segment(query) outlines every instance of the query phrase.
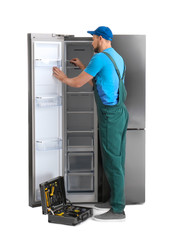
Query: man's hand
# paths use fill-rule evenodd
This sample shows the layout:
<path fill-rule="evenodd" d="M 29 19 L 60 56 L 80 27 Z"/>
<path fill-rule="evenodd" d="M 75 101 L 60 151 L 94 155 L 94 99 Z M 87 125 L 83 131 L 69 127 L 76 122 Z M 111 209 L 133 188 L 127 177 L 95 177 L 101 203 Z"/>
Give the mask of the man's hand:
<path fill-rule="evenodd" d="M 53 76 L 60 80 L 60 81 L 65 82 L 65 80 L 67 77 L 59 68 L 55 67 L 53 67 Z"/>
<path fill-rule="evenodd" d="M 91 83 L 90 83 L 93 78 L 93 76 L 89 74 L 84 71 L 83 71 L 76 77 L 72 78 L 68 78 L 59 68 L 55 67 L 53 67 L 53 75 L 62 82 L 68 85 L 69 86 L 77 88 L 81 87 L 88 82 L 92 85 Z"/>
<path fill-rule="evenodd" d="M 71 63 L 83 70 L 85 69 L 85 67 L 81 61 L 77 58 L 74 58 L 70 60 L 70 64 Z"/>

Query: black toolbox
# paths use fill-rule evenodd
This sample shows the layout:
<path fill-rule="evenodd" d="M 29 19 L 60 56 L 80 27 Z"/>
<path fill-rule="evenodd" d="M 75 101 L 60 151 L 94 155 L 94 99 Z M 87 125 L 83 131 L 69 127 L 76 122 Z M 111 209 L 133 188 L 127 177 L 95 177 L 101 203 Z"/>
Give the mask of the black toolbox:
<path fill-rule="evenodd" d="M 64 177 L 60 176 L 60 177 L 55 178 L 40 184 L 41 201 L 43 214 L 48 214 L 48 222 L 69 225 L 76 225 L 79 223 L 84 221 L 93 215 L 93 209 L 91 208 L 83 207 L 79 206 L 75 206 L 69 201 L 66 198 L 64 183 Z"/>

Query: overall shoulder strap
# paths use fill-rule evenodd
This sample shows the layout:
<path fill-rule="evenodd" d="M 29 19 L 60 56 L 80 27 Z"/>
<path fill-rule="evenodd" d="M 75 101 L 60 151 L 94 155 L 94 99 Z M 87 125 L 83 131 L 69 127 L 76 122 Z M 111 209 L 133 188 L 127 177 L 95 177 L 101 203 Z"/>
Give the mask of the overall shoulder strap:
<path fill-rule="evenodd" d="M 116 63 L 113 58 L 109 53 L 105 52 L 103 52 L 104 54 L 108 56 L 114 65 L 115 68 L 119 78 L 119 80 L 123 80 L 125 77 L 125 68 L 126 68 L 124 63 L 124 68 L 123 77 L 121 78 L 120 72 L 116 64 Z"/>

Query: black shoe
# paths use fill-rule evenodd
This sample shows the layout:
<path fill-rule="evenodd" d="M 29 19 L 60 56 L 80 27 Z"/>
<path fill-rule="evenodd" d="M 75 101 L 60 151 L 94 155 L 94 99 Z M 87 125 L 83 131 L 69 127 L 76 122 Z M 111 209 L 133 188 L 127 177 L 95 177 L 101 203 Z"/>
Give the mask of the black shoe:
<path fill-rule="evenodd" d="M 126 217 L 126 216 L 124 211 L 120 213 L 114 213 L 111 208 L 109 211 L 103 214 L 97 215 L 94 216 L 93 219 L 99 221 L 112 221 L 110 222 L 119 221 L 123 221 Z"/>

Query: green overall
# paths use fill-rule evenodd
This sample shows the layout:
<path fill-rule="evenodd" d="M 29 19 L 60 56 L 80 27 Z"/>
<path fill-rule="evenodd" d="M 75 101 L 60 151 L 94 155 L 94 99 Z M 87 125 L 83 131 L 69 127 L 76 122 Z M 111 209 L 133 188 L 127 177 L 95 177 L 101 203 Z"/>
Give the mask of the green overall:
<path fill-rule="evenodd" d="M 102 52 L 110 58 L 114 65 L 119 78 L 119 100 L 117 104 L 112 106 L 106 105 L 103 104 L 98 94 L 95 79 L 93 79 L 94 91 L 95 98 L 97 107 L 99 127 L 99 133 L 103 165 L 104 171 L 111 189 L 111 197 L 110 202 L 113 212 L 119 213 L 123 211 L 125 207 L 125 186 L 124 182 L 125 178 L 125 151 L 126 135 L 128 120 L 128 112 L 124 103 L 126 98 L 127 94 L 123 81 L 125 74 L 125 65 L 124 68 L 124 73 L 122 78 L 121 78 L 119 70 L 112 57 L 108 53 Z"/>

